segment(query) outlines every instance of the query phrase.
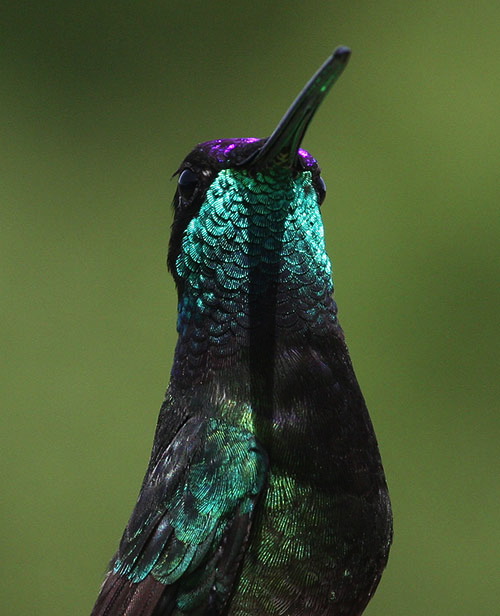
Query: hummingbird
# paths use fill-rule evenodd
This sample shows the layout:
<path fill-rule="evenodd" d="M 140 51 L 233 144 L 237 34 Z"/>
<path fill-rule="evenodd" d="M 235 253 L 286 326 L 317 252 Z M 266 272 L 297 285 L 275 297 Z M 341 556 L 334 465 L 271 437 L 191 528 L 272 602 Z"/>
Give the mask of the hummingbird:
<path fill-rule="evenodd" d="M 100 591 L 91 616 L 356 616 L 361 615 L 377 587 L 387 561 L 392 538 L 391 506 L 377 441 L 351 362 L 333 296 L 331 265 L 326 250 L 320 208 L 327 191 L 316 159 L 300 146 L 307 128 L 318 107 L 347 64 L 351 50 L 339 46 L 314 75 L 267 139 L 247 138 L 219 139 L 198 144 L 181 163 L 173 203 L 174 214 L 167 261 L 178 291 L 177 341 L 170 381 L 158 419 L 149 465 L 134 509 Z"/>

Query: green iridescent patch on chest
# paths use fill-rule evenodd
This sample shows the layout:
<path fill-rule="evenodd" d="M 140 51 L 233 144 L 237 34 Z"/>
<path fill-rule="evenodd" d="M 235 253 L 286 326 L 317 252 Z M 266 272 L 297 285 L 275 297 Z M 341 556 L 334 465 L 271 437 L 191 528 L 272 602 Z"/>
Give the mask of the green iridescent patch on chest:
<path fill-rule="evenodd" d="M 220 172 L 209 188 L 198 215 L 191 220 L 185 232 L 180 253 L 176 263 L 177 273 L 184 282 L 184 291 L 179 308 L 179 329 L 181 333 L 193 319 L 198 320 L 208 314 L 215 319 L 215 330 L 220 330 L 228 320 L 247 327 L 249 295 L 264 295 L 272 285 L 277 285 L 279 295 L 290 298 L 290 306 L 299 306 L 293 299 L 303 300 L 304 315 L 309 309 L 307 297 L 310 297 L 310 310 L 318 313 L 324 298 L 331 296 L 333 290 L 330 262 L 325 250 L 323 225 L 319 210 L 317 194 L 313 186 L 311 172 L 305 171 L 294 177 L 289 171 L 278 169 L 253 175 L 243 170 L 225 169 Z"/>

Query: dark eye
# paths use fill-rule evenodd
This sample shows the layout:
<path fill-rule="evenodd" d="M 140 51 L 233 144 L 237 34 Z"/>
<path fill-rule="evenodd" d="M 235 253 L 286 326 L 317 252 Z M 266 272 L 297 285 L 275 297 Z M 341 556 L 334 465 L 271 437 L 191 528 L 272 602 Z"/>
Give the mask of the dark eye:
<path fill-rule="evenodd" d="M 185 168 L 181 173 L 178 180 L 178 186 L 179 192 L 182 198 L 187 199 L 191 198 L 198 184 L 199 180 L 198 175 L 188 168 Z"/>
<path fill-rule="evenodd" d="M 320 206 L 323 202 L 325 198 L 326 194 L 326 185 L 322 177 L 320 176 L 317 180 L 316 187 L 318 194 L 318 200 Z"/>

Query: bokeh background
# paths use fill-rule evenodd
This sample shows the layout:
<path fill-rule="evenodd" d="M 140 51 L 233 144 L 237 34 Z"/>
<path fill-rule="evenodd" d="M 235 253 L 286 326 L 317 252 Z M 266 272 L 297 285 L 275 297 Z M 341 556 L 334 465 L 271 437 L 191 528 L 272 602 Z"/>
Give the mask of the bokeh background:
<path fill-rule="evenodd" d="M 165 265 L 174 183 L 169 177 L 195 142 L 221 137 L 268 135 L 306 80 L 338 43 L 354 49 L 350 65 L 316 116 L 304 144 L 319 160 L 330 192 L 323 208 L 341 318 L 380 442 L 394 506 L 395 538 L 388 568 L 367 616 L 490 616 L 498 612 L 499 486 L 498 346 L 499 266 L 499 100 L 500 4 L 482 0 L 415 2 L 215 2 L 7 2 L 2 4 L 0 68 L 1 172 L 1 431 L 2 470 L 0 612 L 9 616 L 88 615 L 104 572 L 131 511 L 147 463 L 156 417 L 167 384 L 175 338 L 176 295 Z"/>

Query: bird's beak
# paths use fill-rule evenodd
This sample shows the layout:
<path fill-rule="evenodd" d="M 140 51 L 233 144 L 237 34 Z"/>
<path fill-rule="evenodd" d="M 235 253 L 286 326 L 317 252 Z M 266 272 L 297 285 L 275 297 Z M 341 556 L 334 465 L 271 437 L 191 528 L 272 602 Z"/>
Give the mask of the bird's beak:
<path fill-rule="evenodd" d="M 276 165 L 287 168 L 293 168 L 296 162 L 299 148 L 311 119 L 332 86 L 345 68 L 351 53 L 348 47 L 338 47 L 319 69 L 306 85 L 286 113 L 274 131 L 259 150 L 253 153 L 251 157 L 243 162 L 242 166 L 254 168 L 263 168 Z"/>

